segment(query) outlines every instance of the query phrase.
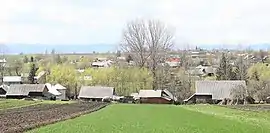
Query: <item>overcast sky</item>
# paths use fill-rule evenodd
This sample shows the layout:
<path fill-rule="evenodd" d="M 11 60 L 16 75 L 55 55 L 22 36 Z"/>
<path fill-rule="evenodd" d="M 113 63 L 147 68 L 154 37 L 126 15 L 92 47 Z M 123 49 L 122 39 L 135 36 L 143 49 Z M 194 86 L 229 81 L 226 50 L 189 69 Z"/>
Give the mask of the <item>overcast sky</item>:
<path fill-rule="evenodd" d="M 37 43 L 48 44 L 95 44 L 99 43 L 116 44 L 120 42 L 122 30 L 126 22 L 138 18 L 159 19 L 175 28 L 176 36 L 176 43 L 181 44 L 230 44 L 234 45 L 243 44 L 266 43 L 270 42 L 270 0 L 0 0 L 0 43 L 22 43 L 33 44 Z"/>

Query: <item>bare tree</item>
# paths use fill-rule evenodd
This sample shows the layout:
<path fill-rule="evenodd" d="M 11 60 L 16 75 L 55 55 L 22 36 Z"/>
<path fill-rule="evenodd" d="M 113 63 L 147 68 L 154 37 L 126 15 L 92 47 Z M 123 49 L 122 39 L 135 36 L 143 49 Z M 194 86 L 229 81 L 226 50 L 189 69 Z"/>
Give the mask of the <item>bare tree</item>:
<path fill-rule="evenodd" d="M 173 34 L 164 23 L 161 22 L 156 20 L 136 20 L 127 24 L 127 28 L 124 31 L 123 36 L 123 40 L 121 44 L 122 49 L 126 52 L 132 53 L 133 55 L 134 62 L 141 68 L 146 66 L 149 67 L 153 75 L 153 89 L 156 89 L 157 81 L 157 69 L 158 64 L 162 62 L 165 58 L 168 51 L 172 48 L 173 44 Z"/>
<path fill-rule="evenodd" d="M 237 86 L 231 90 L 230 94 L 232 97 L 234 101 L 235 99 L 235 103 L 236 105 L 240 103 L 240 100 L 244 101 L 244 100 L 247 96 L 248 92 L 247 94 L 247 90 L 245 86 L 241 85 L 240 85 L 238 86 Z"/>

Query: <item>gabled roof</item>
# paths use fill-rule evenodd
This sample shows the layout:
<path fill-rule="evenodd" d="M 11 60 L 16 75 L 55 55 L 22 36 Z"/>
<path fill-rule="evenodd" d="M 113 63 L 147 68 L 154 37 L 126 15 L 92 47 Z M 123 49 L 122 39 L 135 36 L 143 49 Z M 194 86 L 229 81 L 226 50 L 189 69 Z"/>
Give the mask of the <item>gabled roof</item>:
<path fill-rule="evenodd" d="M 6 91 L 9 89 L 9 86 L 5 85 L 1 85 L 0 88 L 1 88 Z"/>
<path fill-rule="evenodd" d="M 98 86 L 82 86 L 80 90 L 79 97 L 80 98 L 100 98 L 109 97 L 113 98 L 114 92 L 114 87 L 110 87 Z"/>
<path fill-rule="evenodd" d="M 66 90 L 66 87 L 63 86 L 59 84 L 55 84 L 57 85 L 51 86 L 57 90 Z"/>
<path fill-rule="evenodd" d="M 53 87 L 55 86 L 53 86 L 49 83 L 47 83 L 45 84 L 49 91 L 49 93 L 54 94 L 52 95 L 58 96 L 62 94 Z"/>
<path fill-rule="evenodd" d="M 172 99 L 177 100 L 177 99 L 169 90 L 165 89 L 162 91 L 167 94 L 171 100 Z"/>
<path fill-rule="evenodd" d="M 231 94 L 232 89 L 234 89 L 241 86 L 246 88 L 246 84 L 245 81 L 235 80 L 224 80 L 222 81 L 196 81 L 196 93 L 203 94 L 201 93 L 206 94 L 204 93 L 210 94 L 208 93 L 212 94 L 212 98 L 215 99 L 221 99 L 219 100 L 226 98 L 231 98 L 230 94 Z"/>
<path fill-rule="evenodd" d="M 21 82 L 22 80 L 21 76 L 4 76 L 3 78 L 3 82 Z"/>
<path fill-rule="evenodd" d="M 30 93 L 28 92 L 44 92 L 45 89 L 48 89 L 45 84 L 13 84 L 15 85 L 11 85 L 9 89 L 7 91 L 7 95 L 6 93 L 7 97 L 9 95 L 17 95 L 26 96 Z"/>
<path fill-rule="evenodd" d="M 168 100 L 173 100 L 171 99 L 176 100 L 177 100 L 177 98 L 173 96 L 173 94 L 166 89 L 162 90 L 140 90 L 139 93 L 138 97 L 141 98 L 160 98 L 160 97 L 164 98 Z M 162 94 L 167 94 L 167 96 L 166 96 Z"/>

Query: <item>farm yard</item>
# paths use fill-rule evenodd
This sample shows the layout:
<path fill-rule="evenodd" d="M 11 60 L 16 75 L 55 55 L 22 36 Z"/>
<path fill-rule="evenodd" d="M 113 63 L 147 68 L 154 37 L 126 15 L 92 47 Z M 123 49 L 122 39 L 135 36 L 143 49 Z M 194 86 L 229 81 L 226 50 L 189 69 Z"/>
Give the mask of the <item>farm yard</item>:
<path fill-rule="evenodd" d="M 50 133 L 54 132 L 61 133 L 86 132 L 109 133 L 159 133 L 209 133 L 268 133 L 270 130 L 270 112 L 264 112 L 258 111 L 256 112 L 233 109 L 210 105 L 184 105 L 180 106 L 166 105 L 138 105 L 118 104 L 111 105 L 99 111 L 88 114 L 72 119 L 49 125 L 29 131 L 31 133 L 39 132 L 40 133 Z"/>

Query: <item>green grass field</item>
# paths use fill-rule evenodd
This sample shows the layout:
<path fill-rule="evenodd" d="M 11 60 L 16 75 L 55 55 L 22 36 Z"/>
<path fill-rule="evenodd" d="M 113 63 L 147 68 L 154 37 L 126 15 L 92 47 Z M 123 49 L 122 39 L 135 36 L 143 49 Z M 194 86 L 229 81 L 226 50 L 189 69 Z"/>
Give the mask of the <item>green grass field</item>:
<path fill-rule="evenodd" d="M 208 105 L 183 106 L 163 105 L 125 105 L 117 104 L 115 105 L 111 105 L 99 111 L 76 118 L 43 127 L 31 131 L 29 132 L 48 133 L 72 133 L 77 132 L 84 133 L 125 133 L 269 133 L 270 129 L 269 125 L 270 113 L 264 112 L 265 113 L 249 112 Z"/>
<path fill-rule="evenodd" d="M 0 110 L 11 108 L 16 108 L 26 106 L 37 104 L 41 103 L 39 102 L 41 101 L 33 101 L 17 100 L 0 100 Z"/>
<path fill-rule="evenodd" d="M 8 109 L 13 108 L 18 108 L 26 106 L 34 105 L 39 104 L 57 104 L 72 103 L 72 101 L 31 101 L 23 100 L 7 99 L 8 100 L 4 99 L 2 100 L 0 100 L 0 110 Z"/>

